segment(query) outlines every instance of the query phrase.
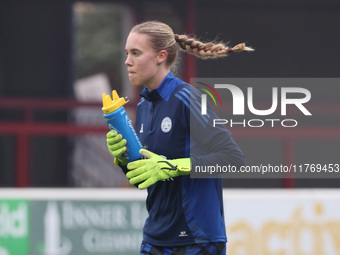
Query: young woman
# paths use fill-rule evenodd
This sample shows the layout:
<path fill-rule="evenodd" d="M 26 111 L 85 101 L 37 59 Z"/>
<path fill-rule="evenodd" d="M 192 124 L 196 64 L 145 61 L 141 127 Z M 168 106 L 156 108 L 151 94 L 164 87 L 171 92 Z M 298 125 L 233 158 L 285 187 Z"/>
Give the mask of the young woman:
<path fill-rule="evenodd" d="M 149 215 L 145 223 L 140 254 L 226 254 L 226 237 L 224 219 L 222 191 L 222 182 L 220 178 L 199 179 L 189 178 L 190 171 L 196 166 L 217 165 L 227 165 L 240 166 L 244 164 L 244 157 L 239 147 L 232 138 L 230 132 L 223 127 L 212 128 L 212 119 L 218 118 L 208 105 L 208 115 L 200 115 L 200 95 L 199 91 L 183 81 L 173 76 L 169 69 L 176 60 L 179 49 L 202 58 L 214 58 L 223 57 L 232 52 L 253 50 L 243 44 L 230 48 L 221 43 L 203 43 L 185 35 L 176 35 L 169 26 L 163 23 L 154 21 L 142 23 L 133 27 L 127 39 L 125 48 L 127 57 L 125 63 L 128 70 L 130 82 L 135 86 L 146 85 L 137 108 L 136 123 L 136 130 L 144 148 L 140 152 L 145 158 L 127 164 L 121 155 L 126 151 L 126 140 L 115 132 L 111 130 L 107 135 L 107 144 L 110 152 L 115 158 L 115 164 L 120 165 L 131 183 L 142 189 L 148 188 L 148 194 L 146 205 Z"/>

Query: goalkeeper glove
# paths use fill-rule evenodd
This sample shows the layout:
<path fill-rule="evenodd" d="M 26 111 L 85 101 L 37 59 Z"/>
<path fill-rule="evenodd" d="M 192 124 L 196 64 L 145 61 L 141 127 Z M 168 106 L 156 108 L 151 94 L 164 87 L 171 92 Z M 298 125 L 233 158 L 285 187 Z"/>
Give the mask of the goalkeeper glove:
<path fill-rule="evenodd" d="M 144 149 L 142 149 L 138 152 L 146 158 L 132 162 L 127 165 L 128 170 L 130 170 L 126 175 L 129 180 L 131 184 L 135 184 L 140 183 L 138 186 L 139 189 L 143 189 L 147 188 L 158 181 L 167 179 L 183 175 L 189 175 L 191 168 L 191 162 L 190 158 L 184 158 L 178 159 L 168 160 L 156 154 Z"/>
<path fill-rule="evenodd" d="M 112 131 L 112 130 L 107 133 L 107 146 L 109 151 L 112 156 L 114 156 L 114 165 L 116 166 L 121 165 L 125 166 L 127 165 L 127 161 L 121 156 L 127 149 L 126 144 L 126 140 L 122 138 L 122 135 L 117 133 L 116 131 Z"/>

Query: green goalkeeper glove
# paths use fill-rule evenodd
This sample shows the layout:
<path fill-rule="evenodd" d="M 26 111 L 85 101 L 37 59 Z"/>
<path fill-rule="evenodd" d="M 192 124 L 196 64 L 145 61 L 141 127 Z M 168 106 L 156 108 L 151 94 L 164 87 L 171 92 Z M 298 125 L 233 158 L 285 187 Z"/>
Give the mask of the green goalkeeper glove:
<path fill-rule="evenodd" d="M 126 166 L 127 165 L 127 161 L 122 157 L 121 156 L 127 149 L 126 144 L 126 140 L 122 138 L 122 135 L 117 133 L 116 131 L 112 131 L 112 130 L 107 133 L 107 145 L 108 149 L 112 156 L 114 156 L 114 164 L 115 166 L 122 165 Z"/>
<path fill-rule="evenodd" d="M 178 159 L 168 160 L 160 156 L 145 149 L 142 149 L 138 152 L 146 158 L 132 162 L 127 165 L 128 170 L 130 170 L 126 175 L 129 180 L 131 184 L 135 184 L 140 183 L 138 186 L 139 189 L 143 189 L 147 188 L 152 185 L 158 181 L 167 179 L 183 175 L 189 175 L 191 168 L 191 162 L 190 158 L 184 158 Z"/>

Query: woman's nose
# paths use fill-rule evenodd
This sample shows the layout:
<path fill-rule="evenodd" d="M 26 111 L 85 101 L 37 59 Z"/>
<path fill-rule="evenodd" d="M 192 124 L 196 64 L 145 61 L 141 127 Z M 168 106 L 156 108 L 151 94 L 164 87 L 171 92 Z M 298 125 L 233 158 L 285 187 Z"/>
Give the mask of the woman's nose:
<path fill-rule="evenodd" d="M 125 65 L 127 66 L 131 66 L 132 64 L 131 59 L 128 54 L 125 61 Z"/>

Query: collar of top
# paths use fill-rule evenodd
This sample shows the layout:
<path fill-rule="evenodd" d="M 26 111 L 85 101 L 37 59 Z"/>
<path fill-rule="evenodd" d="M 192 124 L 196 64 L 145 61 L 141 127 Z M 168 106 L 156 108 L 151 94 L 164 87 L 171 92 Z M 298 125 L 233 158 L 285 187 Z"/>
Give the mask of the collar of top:
<path fill-rule="evenodd" d="M 140 95 L 149 101 L 154 102 L 160 99 L 162 99 L 166 101 L 168 101 L 172 93 L 177 86 L 182 83 L 181 80 L 173 76 L 172 72 L 169 72 L 167 76 L 166 76 L 158 87 L 158 88 L 151 91 L 150 91 L 146 88 L 144 88 Z"/>

